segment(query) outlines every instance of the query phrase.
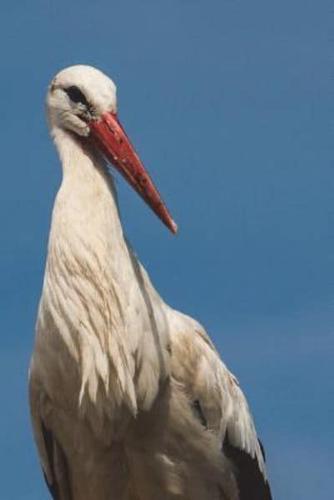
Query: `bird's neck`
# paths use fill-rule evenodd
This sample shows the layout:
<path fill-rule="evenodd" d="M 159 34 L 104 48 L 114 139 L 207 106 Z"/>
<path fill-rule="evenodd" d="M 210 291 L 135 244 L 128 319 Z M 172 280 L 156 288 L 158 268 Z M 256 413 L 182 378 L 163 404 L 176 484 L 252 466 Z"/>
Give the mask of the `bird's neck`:
<path fill-rule="evenodd" d="M 62 164 L 63 172 L 63 180 L 57 195 L 53 211 L 49 245 L 47 270 L 54 268 L 60 273 L 64 273 L 62 267 L 65 261 L 68 268 L 77 270 L 66 277 L 68 290 L 72 290 L 74 280 L 78 274 L 87 278 L 88 273 L 98 288 L 104 286 L 108 288 L 117 282 L 118 296 L 116 302 L 120 305 L 123 296 L 127 296 L 128 288 L 132 282 L 133 270 L 132 255 L 123 234 L 119 213 L 116 193 L 111 175 L 107 170 L 104 159 L 91 147 L 82 143 L 70 135 L 61 131 L 56 131 L 54 138 Z"/>
<path fill-rule="evenodd" d="M 107 393 L 110 389 L 110 370 L 117 374 L 118 383 L 115 397 L 119 402 L 124 400 L 133 412 L 136 406 L 134 395 L 133 376 L 133 362 L 126 346 L 126 325 L 124 313 L 128 288 L 132 281 L 132 270 L 130 254 L 124 238 L 119 216 L 116 194 L 112 180 L 106 169 L 105 161 L 91 148 L 87 148 L 70 135 L 60 130 L 53 130 L 52 134 L 60 157 L 63 169 L 63 180 L 57 195 L 53 211 L 46 268 L 39 317 L 43 318 L 37 328 L 43 330 L 43 322 L 51 325 L 49 329 L 66 345 L 80 371 L 80 401 L 97 401 L 98 379 L 102 379 Z"/>
<path fill-rule="evenodd" d="M 153 287 L 145 271 L 135 257 L 124 239 L 119 216 L 115 190 L 103 160 L 91 149 L 86 149 L 72 137 L 57 130 L 53 135 L 63 166 L 63 181 L 56 200 L 53 212 L 46 269 L 37 330 L 61 340 L 79 368 L 80 374 L 80 401 L 92 401 L 97 405 L 99 398 L 109 409 L 112 401 L 117 405 L 124 404 L 135 414 L 138 403 L 144 408 L 149 408 L 159 389 L 160 381 L 166 377 L 169 354 L 168 349 L 168 330 L 164 304 Z M 104 385 L 104 392 L 97 392 L 101 379 Z M 146 376 L 154 369 L 156 377 Z M 49 356 L 54 359 L 56 348 Z"/>
<path fill-rule="evenodd" d="M 104 225 L 104 229 L 108 229 L 109 235 L 115 241 L 124 242 L 122 227 L 120 219 L 117 196 L 112 176 L 108 171 L 105 160 L 86 139 L 77 138 L 72 134 L 57 128 L 52 130 L 52 135 L 61 160 L 63 171 L 63 178 L 62 185 L 57 197 L 58 204 L 67 209 L 68 215 L 73 218 L 73 222 L 78 228 L 82 227 L 74 217 L 81 218 L 82 224 L 86 218 L 85 231 L 97 229 L 99 224 Z"/>

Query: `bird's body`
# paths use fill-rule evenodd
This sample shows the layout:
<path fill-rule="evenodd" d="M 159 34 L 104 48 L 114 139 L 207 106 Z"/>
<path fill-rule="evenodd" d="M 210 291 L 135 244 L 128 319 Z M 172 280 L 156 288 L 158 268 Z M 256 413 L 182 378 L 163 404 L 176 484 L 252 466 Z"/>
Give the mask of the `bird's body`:
<path fill-rule="evenodd" d="M 103 157 L 92 142 L 85 142 L 84 126 L 72 121 L 69 127 L 61 127 L 54 116 L 51 96 L 48 102 L 51 131 L 63 165 L 63 180 L 54 205 L 43 290 L 38 315 L 35 347 L 30 368 L 30 399 L 34 432 L 45 477 L 54 500 L 270 500 L 270 494 L 262 453 L 245 399 L 234 376 L 227 370 L 202 327 L 194 320 L 170 308 L 159 296 L 123 235 L 114 186 Z M 91 68 L 75 67 L 61 73 L 49 92 L 62 87 L 69 93 L 66 79 L 82 82 L 81 88 L 95 76 L 105 98 L 115 103 L 102 74 Z M 160 214 L 161 207 L 153 208 L 171 229 L 175 229 L 167 211 Z M 247 471 L 238 470 L 238 458 L 248 456 Z M 68 112 L 63 101 L 61 119 L 68 125 Z M 104 111 L 102 101 L 96 104 Z M 249 473 L 255 481 L 249 481 Z"/>

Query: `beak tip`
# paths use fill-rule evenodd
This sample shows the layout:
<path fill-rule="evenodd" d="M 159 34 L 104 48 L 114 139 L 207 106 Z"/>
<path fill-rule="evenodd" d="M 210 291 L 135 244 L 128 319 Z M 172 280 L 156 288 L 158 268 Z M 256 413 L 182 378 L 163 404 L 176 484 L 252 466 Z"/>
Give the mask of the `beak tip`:
<path fill-rule="evenodd" d="M 171 231 L 174 235 L 177 234 L 178 230 L 178 228 L 177 224 L 172 220 L 171 219 L 170 228 Z"/>

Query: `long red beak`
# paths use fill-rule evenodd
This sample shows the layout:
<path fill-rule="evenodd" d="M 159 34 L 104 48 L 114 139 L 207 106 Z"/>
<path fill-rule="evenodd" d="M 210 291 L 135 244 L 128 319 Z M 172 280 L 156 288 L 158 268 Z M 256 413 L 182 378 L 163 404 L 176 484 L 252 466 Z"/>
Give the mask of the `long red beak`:
<path fill-rule="evenodd" d="M 122 175 L 144 200 L 174 235 L 177 231 L 177 226 L 171 217 L 166 206 L 161 198 L 150 177 L 120 123 L 116 114 L 109 112 L 105 112 L 98 120 L 89 122 L 92 138 L 97 147 L 99 148 L 109 162 L 111 162 Z"/>

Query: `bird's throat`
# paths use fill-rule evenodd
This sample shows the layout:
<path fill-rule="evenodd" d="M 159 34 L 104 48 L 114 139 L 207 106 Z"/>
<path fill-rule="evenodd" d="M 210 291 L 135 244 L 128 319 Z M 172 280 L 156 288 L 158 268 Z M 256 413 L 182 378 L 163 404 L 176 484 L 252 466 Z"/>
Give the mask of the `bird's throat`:
<path fill-rule="evenodd" d="M 88 235 L 101 225 L 100 230 L 104 230 L 106 238 L 110 237 L 124 241 L 119 211 L 117 196 L 112 176 L 108 170 L 105 160 L 93 147 L 86 138 L 76 137 L 71 133 L 57 128 L 51 132 L 61 161 L 63 173 L 63 181 L 57 197 L 57 203 L 67 209 L 67 217 L 73 220 L 73 224 L 78 222 L 74 218 L 81 218 L 81 222 L 85 225 L 84 230 Z"/>

